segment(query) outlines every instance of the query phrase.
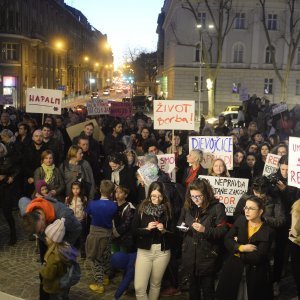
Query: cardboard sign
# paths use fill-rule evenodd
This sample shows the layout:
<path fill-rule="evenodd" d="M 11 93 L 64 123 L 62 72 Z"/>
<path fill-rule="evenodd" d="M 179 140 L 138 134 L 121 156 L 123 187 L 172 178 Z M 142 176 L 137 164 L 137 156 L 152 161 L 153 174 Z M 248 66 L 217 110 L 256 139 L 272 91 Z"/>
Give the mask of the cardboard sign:
<path fill-rule="evenodd" d="M 92 99 L 87 102 L 87 109 L 88 115 L 106 115 L 110 114 L 110 106 L 108 102 L 108 101 L 103 100 L 99 99 Z"/>
<path fill-rule="evenodd" d="M 103 133 L 101 128 L 99 128 L 97 121 L 94 119 L 92 119 L 69 127 L 67 128 L 66 129 L 69 136 L 72 141 L 73 139 L 73 138 L 79 135 L 83 130 L 85 125 L 91 123 L 95 124 L 94 125 L 94 130 L 93 137 L 98 141 L 99 141 L 103 142 L 105 137 Z"/>
<path fill-rule="evenodd" d="M 110 110 L 110 115 L 114 117 L 126 118 L 132 116 L 132 103 L 127 102 L 121 103 L 123 102 L 117 102 L 111 101 L 110 104 L 111 105 Z"/>
<path fill-rule="evenodd" d="M 228 170 L 233 170 L 233 140 L 231 136 L 222 137 L 214 136 L 190 136 L 189 139 L 189 151 L 194 149 L 198 149 L 202 150 L 204 155 L 202 164 L 204 168 L 210 168 L 214 159 L 220 158 L 224 161 L 226 165 Z"/>
<path fill-rule="evenodd" d="M 170 176 L 172 182 L 176 182 L 176 175 L 175 166 L 176 168 L 175 161 L 175 154 L 163 154 L 161 155 L 157 155 L 158 160 L 158 164 L 159 168 Z"/>
<path fill-rule="evenodd" d="M 272 112 L 273 116 L 283 112 L 289 109 L 288 108 L 288 107 L 286 103 L 281 103 L 283 104 L 278 104 L 272 107 Z"/>
<path fill-rule="evenodd" d="M 289 140 L 289 153 L 288 178 L 288 185 L 300 188 L 300 138 L 296 137 L 290 137 Z"/>
<path fill-rule="evenodd" d="M 205 176 L 200 175 L 199 178 L 208 180 L 212 187 L 215 195 L 217 199 L 225 205 L 225 211 L 228 216 L 232 216 L 235 210 L 237 204 L 239 200 L 243 194 L 247 193 L 248 189 L 249 179 L 233 178 L 227 177 Z"/>
<path fill-rule="evenodd" d="M 281 157 L 281 156 L 269 153 L 267 156 L 265 164 L 263 171 L 263 175 L 265 176 L 269 176 L 271 174 L 276 173 L 279 168 L 279 164 L 278 164 Z"/>
<path fill-rule="evenodd" d="M 55 114 L 60 115 L 61 113 L 61 109 L 63 94 L 63 92 L 59 90 L 49 89 L 28 88 L 26 91 L 26 112 L 32 113 L 36 113 Z"/>
<path fill-rule="evenodd" d="M 194 122 L 195 112 L 195 101 L 179 100 L 154 100 L 154 106 L 153 110 L 154 114 L 154 129 L 158 130 L 160 129 L 183 130 L 194 130 L 195 126 Z"/>

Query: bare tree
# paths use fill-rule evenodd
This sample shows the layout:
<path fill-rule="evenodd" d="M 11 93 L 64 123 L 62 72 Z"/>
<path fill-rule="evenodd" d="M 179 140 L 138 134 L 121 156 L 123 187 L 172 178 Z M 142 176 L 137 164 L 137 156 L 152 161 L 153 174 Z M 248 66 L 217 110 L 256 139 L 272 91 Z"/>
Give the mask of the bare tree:
<path fill-rule="evenodd" d="M 267 1 L 265 0 L 259 0 L 262 12 L 262 16 L 261 21 L 262 22 L 268 45 L 270 51 L 271 59 L 274 69 L 275 73 L 277 77 L 280 82 L 281 88 L 281 100 L 286 102 L 287 98 L 287 87 L 290 73 L 293 63 L 298 47 L 300 36 L 299 21 L 300 19 L 296 13 L 296 5 L 299 11 L 300 6 L 298 0 L 286 0 L 282 1 L 286 4 L 288 15 L 286 19 L 288 23 L 288 30 L 283 33 L 281 37 L 287 45 L 288 49 L 287 61 L 285 69 L 280 70 L 280 66 L 276 60 L 275 49 L 270 33 L 270 29 L 268 28 L 267 11 L 266 7 Z M 269 0 L 270 4 L 273 0 Z"/>
<path fill-rule="evenodd" d="M 213 32 L 203 31 L 205 30 L 199 30 L 199 41 L 202 40 L 202 48 L 197 45 L 202 53 L 199 53 L 200 60 L 203 64 L 203 66 L 206 70 L 208 79 L 212 82 L 213 87 L 220 71 L 222 60 L 222 52 L 225 39 L 232 27 L 236 13 L 233 7 L 233 0 L 217 0 L 213 1 L 209 0 L 199 0 L 195 1 L 191 0 L 182 0 L 182 8 L 190 12 L 195 20 L 195 24 L 200 24 L 201 22 L 198 13 L 200 8 L 204 7 L 208 14 L 214 28 Z M 208 115 L 212 117 L 215 113 L 215 99 L 214 88 L 208 91 Z M 171 27 L 177 43 L 178 45 L 189 46 L 195 47 L 195 44 L 183 43 L 179 37 L 174 26 Z"/>

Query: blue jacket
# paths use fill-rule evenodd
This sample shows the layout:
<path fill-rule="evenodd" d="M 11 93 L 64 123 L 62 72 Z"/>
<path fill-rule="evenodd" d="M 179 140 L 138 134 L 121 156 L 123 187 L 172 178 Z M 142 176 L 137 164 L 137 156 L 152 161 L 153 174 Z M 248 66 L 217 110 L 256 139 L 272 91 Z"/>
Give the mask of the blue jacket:
<path fill-rule="evenodd" d="M 115 299 L 119 299 L 121 297 L 125 290 L 127 290 L 131 282 L 134 278 L 135 267 L 135 263 L 137 254 L 136 252 L 132 253 L 129 253 L 117 252 L 112 255 L 111 260 L 111 264 L 112 268 L 124 270 L 123 278 L 115 294 Z"/>

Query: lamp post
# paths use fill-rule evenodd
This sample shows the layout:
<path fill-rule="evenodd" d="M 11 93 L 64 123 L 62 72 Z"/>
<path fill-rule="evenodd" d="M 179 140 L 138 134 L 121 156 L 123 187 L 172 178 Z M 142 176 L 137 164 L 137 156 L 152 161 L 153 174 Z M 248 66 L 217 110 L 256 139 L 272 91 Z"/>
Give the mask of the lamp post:
<path fill-rule="evenodd" d="M 197 24 L 196 27 L 197 28 L 200 30 L 200 34 L 199 57 L 199 73 L 198 86 L 199 90 L 198 107 L 198 115 L 199 123 L 201 120 L 201 101 L 202 93 L 201 89 L 202 77 L 202 59 L 203 41 L 203 32 L 204 32 L 208 31 L 202 28 L 202 24 Z M 212 24 L 208 26 L 208 29 L 212 29 L 215 27 Z M 200 122 L 199 125 L 200 127 Z"/>

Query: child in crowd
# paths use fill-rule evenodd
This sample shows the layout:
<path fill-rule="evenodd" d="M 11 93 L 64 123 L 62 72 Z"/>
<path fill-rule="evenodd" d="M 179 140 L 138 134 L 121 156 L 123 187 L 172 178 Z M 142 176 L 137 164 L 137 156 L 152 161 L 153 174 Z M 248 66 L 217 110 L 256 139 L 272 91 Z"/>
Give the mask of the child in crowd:
<path fill-rule="evenodd" d="M 107 275 L 110 270 L 111 240 L 113 219 L 117 212 L 117 204 L 110 200 L 114 191 L 115 185 L 109 180 L 102 180 L 100 186 L 101 199 L 89 201 L 87 208 L 87 214 L 91 216 L 91 222 L 90 231 L 86 241 L 86 256 L 91 262 L 92 269 L 95 282 L 96 283 L 88 285 L 90 289 L 100 294 L 104 293 L 104 285 L 109 285 L 109 280 Z"/>
<path fill-rule="evenodd" d="M 42 179 L 43 180 L 38 180 L 35 185 L 36 191 L 35 197 L 38 198 L 42 197 L 41 198 L 45 197 L 49 195 L 49 189 L 47 183 Z"/>
<path fill-rule="evenodd" d="M 50 294 L 50 300 L 63 300 L 68 299 L 69 288 L 61 289 L 60 279 L 67 273 L 68 267 L 71 263 L 76 261 L 77 251 L 73 248 L 66 242 L 62 242 L 65 235 L 65 220 L 66 219 L 62 218 L 57 220 L 45 228 L 46 241 L 48 248 L 44 258 L 45 262 L 40 270 L 40 274 L 42 278 L 42 285 L 44 291 Z"/>
<path fill-rule="evenodd" d="M 131 282 L 134 278 L 135 267 L 135 263 L 137 254 L 136 252 L 130 253 L 117 252 L 112 255 L 111 260 L 111 265 L 113 269 L 116 269 L 124 271 L 122 280 L 118 287 L 118 288 L 115 294 L 115 300 L 119 300 L 122 295 L 128 288 Z"/>
<path fill-rule="evenodd" d="M 85 243 L 87 235 L 87 218 L 85 208 L 86 210 L 87 202 L 87 198 L 88 197 L 84 196 L 83 190 L 81 187 L 81 183 L 77 181 L 76 181 L 71 184 L 71 190 L 69 195 L 65 199 L 65 203 L 74 213 L 74 215 L 79 222 L 80 222 L 82 226 L 81 241 L 81 257 L 85 259 Z"/>
<path fill-rule="evenodd" d="M 115 198 L 117 202 L 118 208 L 118 212 L 114 219 L 113 233 L 114 239 L 113 241 L 112 252 L 118 252 L 116 251 L 127 252 L 133 252 L 133 241 L 131 233 L 131 224 L 133 219 L 135 208 L 131 202 L 127 202 L 127 198 L 129 193 L 129 189 L 121 185 L 116 188 L 115 193 Z"/>

